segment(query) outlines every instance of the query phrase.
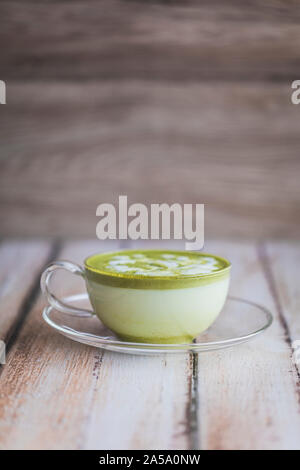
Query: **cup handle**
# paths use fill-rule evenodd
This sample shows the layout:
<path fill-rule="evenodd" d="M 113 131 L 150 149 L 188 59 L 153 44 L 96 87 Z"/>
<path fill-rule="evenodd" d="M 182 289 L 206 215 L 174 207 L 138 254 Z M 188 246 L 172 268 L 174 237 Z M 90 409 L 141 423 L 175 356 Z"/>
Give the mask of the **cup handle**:
<path fill-rule="evenodd" d="M 41 279 L 41 289 L 43 293 L 52 307 L 57 310 L 70 315 L 82 317 L 91 317 L 95 313 L 87 309 L 82 309 L 74 307 L 65 303 L 57 298 L 51 291 L 50 286 L 50 282 L 51 278 L 55 271 L 59 269 L 63 269 L 80 276 L 84 278 L 84 271 L 79 265 L 72 263 L 68 261 L 57 261 L 50 264 L 45 270 L 42 274 Z"/>

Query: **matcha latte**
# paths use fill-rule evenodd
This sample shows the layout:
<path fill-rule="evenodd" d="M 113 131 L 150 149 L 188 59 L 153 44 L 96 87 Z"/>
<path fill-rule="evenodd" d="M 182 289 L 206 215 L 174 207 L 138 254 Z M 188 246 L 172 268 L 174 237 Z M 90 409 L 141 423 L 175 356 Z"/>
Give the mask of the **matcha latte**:
<path fill-rule="evenodd" d="M 186 343 L 191 341 L 210 326 L 219 314 L 224 304 L 228 292 L 230 269 L 230 263 L 222 257 L 196 252 L 156 250 L 128 250 L 111 253 L 103 253 L 91 256 L 85 260 L 85 277 L 88 291 L 94 311 L 105 325 L 126 341 L 160 343 Z"/>

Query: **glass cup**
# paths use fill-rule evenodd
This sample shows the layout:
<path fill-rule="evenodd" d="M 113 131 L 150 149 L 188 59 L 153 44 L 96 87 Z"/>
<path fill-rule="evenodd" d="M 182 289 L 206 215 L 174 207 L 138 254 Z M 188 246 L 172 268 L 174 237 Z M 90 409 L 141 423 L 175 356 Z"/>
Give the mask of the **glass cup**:
<path fill-rule="evenodd" d="M 230 271 L 231 265 L 229 261 L 218 256 L 193 252 L 193 256 L 198 256 L 201 263 L 201 257 L 209 257 L 215 259 L 220 265 L 219 270 L 195 275 L 175 275 L 167 276 L 109 272 L 99 267 L 99 263 L 108 253 L 101 253 L 88 257 L 84 263 L 84 268 L 74 263 L 67 261 L 58 261 L 51 263 L 43 273 L 41 279 L 41 288 L 51 306 L 57 310 L 68 314 L 83 317 L 97 316 L 103 324 L 125 341 L 152 343 L 189 343 L 212 324 L 221 312 L 227 296 L 230 278 Z M 53 274 L 57 269 L 64 269 L 82 277 L 85 281 L 88 294 L 93 311 L 78 308 L 65 303 L 57 298 L 50 288 L 50 281 Z M 184 251 L 154 250 L 128 250 L 119 252 L 110 253 L 109 256 L 119 255 L 131 256 L 144 254 L 154 256 L 165 254 L 184 258 L 188 253 Z"/>

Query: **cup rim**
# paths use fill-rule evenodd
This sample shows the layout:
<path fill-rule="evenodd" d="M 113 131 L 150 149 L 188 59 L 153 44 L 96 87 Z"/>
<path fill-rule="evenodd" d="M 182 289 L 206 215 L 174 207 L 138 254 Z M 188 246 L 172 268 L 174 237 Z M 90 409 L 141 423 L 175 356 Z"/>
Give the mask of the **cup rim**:
<path fill-rule="evenodd" d="M 148 249 L 125 249 L 112 251 L 96 253 L 85 258 L 84 263 L 85 269 L 91 279 L 110 285 L 114 285 L 122 287 L 132 287 L 132 284 L 137 284 L 139 288 L 145 287 L 148 288 L 161 288 L 157 285 L 161 284 L 165 288 L 174 288 L 187 287 L 197 285 L 197 281 L 210 282 L 221 277 L 230 271 L 231 267 L 231 262 L 226 258 L 208 253 L 192 251 L 182 250 Z M 95 267 L 90 264 L 91 259 L 97 257 L 108 256 L 114 254 L 141 253 L 146 252 L 156 253 L 185 255 L 189 253 L 196 255 L 213 257 L 224 265 L 219 269 L 210 273 L 203 273 L 195 275 L 159 276 L 152 276 L 123 273 L 109 272 Z"/>

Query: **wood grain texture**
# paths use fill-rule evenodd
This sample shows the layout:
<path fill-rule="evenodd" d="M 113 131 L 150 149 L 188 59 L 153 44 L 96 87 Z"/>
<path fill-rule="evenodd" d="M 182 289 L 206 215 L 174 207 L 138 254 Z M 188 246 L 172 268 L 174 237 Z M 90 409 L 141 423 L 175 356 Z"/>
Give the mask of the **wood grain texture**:
<path fill-rule="evenodd" d="M 295 1 L 274 0 L 267 3 L 262 0 L 247 3 L 236 0 L 226 1 L 176 1 L 166 2 L 152 1 L 92 0 L 71 2 L 64 0 L 55 3 L 55 7 L 50 2 L 22 1 L 1 1 L 3 22 L 0 36 L 1 44 L 8 43 L 10 48 L 4 48 L 1 61 L 3 79 L 64 79 L 79 80 L 92 78 L 113 80 L 128 79 L 144 79 L 187 82 L 203 80 L 249 80 L 290 81 L 295 79 L 299 70 L 299 44 L 300 36 L 298 24 L 300 14 L 299 3 Z"/>
<path fill-rule="evenodd" d="M 0 175 L 0 223 L 2 235 L 49 236 L 53 235 L 94 237 L 97 222 L 96 207 L 103 202 L 116 202 L 119 194 L 127 194 L 130 202 L 206 203 L 205 236 L 300 238 L 300 193 L 298 179 L 300 168 L 299 108 L 290 104 L 290 86 L 275 84 L 217 84 L 169 85 L 140 82 L 69 84 L 39 84 L 11 84 L 9 105 L 2 107 Z"/>
<path fill-rule="evenodd" d="M 60 336 L 45 325 L 41 318 L 41 310 L 45 301 L 39 298 L 30 313 L 16 343 L 12 348 L 0 377 L 0 418 L 0 445 L 2 449 L 96 449 L 115 448 L 122 449 L 189 448 L 190 444 L 187 415 L 190 381 L 190 356 L 168 357 L 164 355 L 153 357 L 127 356 L 105 352 L 78 344 Z M 64 247 L 61 257 L 81 262 L 86 255 L 101 250 L 98 242 L 76 242 Z M 63 290 L 65 294 L 84 289 L 82 281 L 68 275 L 64 279 Z M 107 244 L 102 245 L 102 249 L 109 249 Z"/>
<path fill-rule="evenodd" d="M 42 269 L 45 264 L 51 257 L 51 246 L 50 242 L 35 240 L 31 241 L 9 241 L 0 243 L 0 257 L 1 261 L 0 276 L 0 339 L 8 344 L 19 323 L 23 321 L 23 317 L 27 314 L 31 307 L 39 284 L 39 276 Z"/>
<path fill-rule="evenodd" d="M 7 81 L 7 105 L 1 107 L 0 194 L 1 235 L 38 236 L 95 237 L 96 206 L 102 202 L 114 202 L 120 194 L 127 194 L 133 202 L 197 202 L 206 204 L 206 236 L 257 238 L 299 238 L 300 204 L 299 175 L 299 109 L 291 104 L 291 82 L 299 76 L 299 2 L 282 0 L 243 2 L 236 0 L 175 1 L 103 0 L 72 1 L 38 2 L 34 0 L 2 0 L 0 40 L 9 46 L 2 49 L 1 78 Z"/>
<path fill-rule="evenodd" d="M 201 447 L 207 449 L 300 449 L 300 441 L 299 380 L 296 369 L 291 360 L 291 344 L 286 339 L 286 329 L 282 322 L 282 311 L 278 310 L 277 302 L 269 282 L 269 270 L 273 268 L 274 257 L 266 258 L 266 252 L 260 247 L 254 245 L 223 243 L 218 242 L 211 244 L 205 248 L 229 256 L 233 265 L 233 274 L 231 292 L 262 304 L 269 308 L 274 313 L 274 323 L 269 331 L 255 341 L 242 345 L 238 349 L 227 350 L 199 356 L 199 400 L 201 405 L 198 418 L 200 427 Z M 289 257 L 289 286 L 294 293 L 299 290 L 292 275 L 297 265 L 297 252 L 294 248 Z M 293 314 L 294 323 L 299 326 L 299 317 L 295 308 Z M 277 259 L 285 260 L 285 248 Z M 288 326 L 290 318 L 286 318 Z"/>
<path fill-rule="evenodd" d="M 294 243 L 272 242 L 267 245 L 265 255 L 269 260 L 269 271 L 268 273 L 269 287 L 273 294 L 275 301 L 278 314 L 279 315 L 285 339 L 290 348 L 293 353 L 292 359 L 295 366 L 291 368 L 299 388 L 300 386 L 300 367 L 299 358 L 296 362 L 296 351 L 299 352 L 300 328 L 299 314 L 300 300 L 300 295 L 298 279 L 300 256 L 300 243 Z M 299 404 L 300 402 L 300 387 L 299 390 Z M 298 341 L 298 345 L 293 343 Z"/>
<path fill-rule="evenodd" d="M 299 244 L 271 243 L 263 246 L 250 243 L 232 243 L 224 241 L 206 243 L 205 249 L 229 257 L 233 264 L 231 293 L 262 303 L 274 313 L 274 323 L 271 329 L 255 341 L 227 350 L 202 354 L 198 356 L 173 356 L 164 355 L 153 357 L 129 356 L 105 352 L 73 342 L 59 335 L 42 322 L 41 311 L 45 301 L 40 297 L 36 300 L 10 350 L 7 361 L 0 374 L 0 448 L 6 449 L 183 449 L 300 449 L 299 367 L 291 361 L 291 341 L 299 337 L 299 292 L 296 273 L 298 268 Z M 94 252 L 116 248 L 115 244 L 96 241 L 78 241 L 64 244 L 60 257 L 81 263 L 85 256 Z M 55 288 L 58 296 L 84 290 L 82 280 L 71 275 L 56 278 Z M 8 270 L 8 262 L 2 269 Z M 136 245 L 146 246 L 144 242 Z"/>

